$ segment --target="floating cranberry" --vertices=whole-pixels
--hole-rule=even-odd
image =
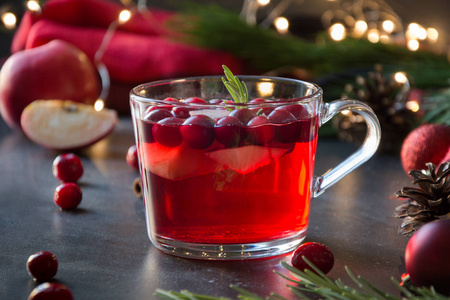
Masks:
[[[163,100],[165,102],[179,102],[179,100],[175,98],[171,97],[168,97]]]
[[[258,104],[266,102],[266,100],[262,98],[255,98],[251,100],[247,103],[252,104]]]
[[[256,116],[256,113],[253,111],[247,108],[242,108],[238,109],[234,109],[234,110],[230,112],[229,116],[230,116],[234,117],[238,119],[245,125],[253,118]]]
[[[165,110],[169,111],[172,110],[173,106],[168,104],[166,105],[161,105],[153,106],[149,107],[146,111],[146,115],[147,115],[156,110]]]
[[[52,170],[54,177],[63,182],[76,182],[83,174],[83,166],[81,161],[79,157],[72,153],[65,153],[67,154],[62,154],[56,157],[54,161],[53,160]]]
[[[232,116],[227,116],[221,118],[217,120],[216,124],[214,126],[214,134],[217,141],[222,144],[229,148],[236,147],[240,144],[241,138],[242,133],[243,135],[243,123],[238,119]]]
[[[246,134],[247,138],[250,142],[254,144],[263,145],[269,143],[273,139],[275,134],[274,130],[274,126],[270,124],[268,118],[264,116],[256,116],[248,122],[246,129]]]
[[[405,261],[406,269],[410,276],[412,283],[416,286],[433,286],[439,293],[450,295],[450,219],[444,219],[427,223],[420,228],[410,239],[407,245],[405,253]]]
[[[270,123],[275,124],[279,124],[275,128],[275,137],[279,142],[284,143],[289,143],[296,142],[298,138],[299,134],[298,124],[296,119],[296,117],[286,110],[276,109],[271,113],[269,114],[268,118]]]
[[[136,170],[139,170],[139,165],[138,158],[137,149],[136,145],[132,145],[128,150],[126,156],[126,161],[128,165],[132,168]]]
[[[80,188],[77,184],[73,183],[62,183],[55,189],[54,196],[54,203],[64,210],[75,209],[80,203],[82,199],[82,192]]]
[[[57,272],[58,266],[58,262],[56,256],[52,253],[48,251],[41,251],[32,255],[28,258],[27,265],[27,270],[30,275],[34,278],[34,280],[42,282],[51,280],[55,276]]]
[[[303,105],[297,104],[293,104],[289,105],[285,105],[278,108],[276,109],[279,110],[285,110],[289,112],[298,120],[300,120],[308,117],[309,115],[308,110]]]
[[[189,118],[185,120],[180,130],[182,138],[191,148],[196,149],[204,149],[210,146],[214,141],[214,120],[209,117],[205,115],[197,115]]]
[[[184,106],[174,106],[172,110],[172,115],[178,118],[180,118],[185,119],[190,117],[190,111],[193,110],[188,107]]]
[[[156,109],[152,110],[145,116],[145,120],[147,120],[155,123],[163,119],[174,116],[170,113],[172,106],[170,106],[170,109],[162,108],[160,106],[154,106],[151,108],[155,108],[156,107]]]
[[[295,250],[292,256],[291,260],[292,266],[293,266],[301,271],[308,269],[314,271],[306,262],[303,258],[304,257],[308,260],[321,271],[326,274],[333,268],[334,262],[334,257],[330,249],[325,245],[320,243],[314,242],[309,242],[303,244]]]
[[[203,103],[207,103],[204,99],[196,97],[189,97],[184,100],[184,103],[196,103],[200,104]]]
[[[50,283],[46,282],[41,284],[34,289],[29,296],[28,300],[73,300],[73,296],[71,292],[65,285],[57,283]]]
[[[181,144],[182,140],[180,132],[180,127],[183,122],[183,120],[179,118],[173,117],[169,117],[159,121],[159,122],[153,125],[152,132],[155,141],[164,146],[169,147],[175,147]]]

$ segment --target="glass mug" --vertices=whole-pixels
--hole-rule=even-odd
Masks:
[[[139,85],[130,91],[130,103],[140,167],[148,233],[153,244],[163,252],[182,257],[222,260],[271,257],[290,252],[300,245],[307,232],[310,201],[351,171],[369,159],[376,151],[380,138],[380,127],[376,116],[368,105],[352,100],[338,100],[328,103],[323,102],[321,88],[315,84],[293,79],[255,76],[238,76],[248,87],[249,99],[248,103],[235,103],[223,83],[222,76],[210,76],[158,81]],[[319,127],[342,110],[348,110],[362,115],[367,124],[367,136],[361,147],[354,153],[337,166],[321,176],[314,176],[315,156]]]

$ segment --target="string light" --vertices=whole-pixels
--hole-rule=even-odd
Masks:
[[[371,29],[368,31],[367,38],[371,43],[376,43],[380,41],[380,35],[378,29]]]
[[[439,36],[438,31],[434,28],[428,28],[427,31],[427,35],[430,41],[435,42],[436,42]]]
[[[31,11],[37,12],[41,10],[41,8],[38,2],[34,0],[29,0],[27,3],[27,8]]]
[[[392,33],[394,30],[395,26],[393,21],[389,20],[385,20],[384,22],[383,20],[382,26],[385,32],[388,33]]]
[[[289,21],[284,17],[277,17],[274,21],[274,25],[278,32],[283,34],[288,32],[289,26]]]
[[[270,0],[259,0],[257,1],[260,6],[265,6],[269,4],[270,2]]]
[[[330,27],[329,32],[332,39],[336,41],[340,41],[344,39],[346,36],[346,30],[343,24],[339,23],[335,23]]]
[[[360,37],[365,33],[368,28],[368,27],[367,23],[363,20],[359,20],[355,22],[354,31],[354,35],[358,37]]]
[[[404,84],[408,82],[408,80],[406,74],[403,72],[396,72],[394,75],[394,77],[395,81],[401,84]]]
[[[125,9],[126,10],[122,10],[119,15],[119,19],[118,19],[120,24],[122,24],[126,22],[130,19],[132,14],[131,13],[130,11]]]
[[[2,14],[2,21],[5,27],[5,28],[10,29],[14,29],[16,25],[17,20],[15,15],[14,14],[10,12],[5,12],[7,13]]]
[[[417,40],[413,39],[412,39],[407,42],[407,48],[412,51],[417,51],[419,48],[419,42]]]

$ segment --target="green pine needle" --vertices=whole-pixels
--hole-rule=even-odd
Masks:
[[[320,295],[323,299],[336,300],[448,300],[449,298],[438,293],[432,288],[428,288],[424,287],[418,288],[413,287],[409,290],[402,286],[400,286],[398,281],[392,279],[393,283],[398,287],[400,293],[405,296],[399,297],[384,292],[362,277],[354,275],[347,266],[345,269],[350,279],[357,285],[356,289],[349,286],[345,285],[341,279],[333,280],[322,272],[303,256],[303,258],[307,263],[315,272],[309,270],[301,271],[291,266],[285,262],[281,263],[297,280],[288,277],[275,271],[276,274],[296,285],[286,285],[300,299],[311,300],[305,293]],[[210,296],[192,293],[184,290],[180,292],[166,291],[158,289],[155,294],[161,299],[170,300],[232,300],[228,298]],[[266,299],[275,300],[287,300],[280,295],[273,293],[268,297],[264,298],[242,288],[233,285],[229,285],[232,289],[239,293],[237,298],[244,300],[262,300]]]

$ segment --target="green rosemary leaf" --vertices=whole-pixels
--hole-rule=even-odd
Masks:
[[[261,297],[246,290],[241,288],[234,285],[230,285],[231,288],[236,291],[239,292],[239,299],[252,300],[264,300],[264,298],[261,298]]]
[[[222,77],[222,81],[236,103],[247,103],[248,101],[248,90],[246,85],[243,81],[241,82],[229,69],[229,68],[224,65],[223,64],[224,73],[227,79],[223,78]]]

